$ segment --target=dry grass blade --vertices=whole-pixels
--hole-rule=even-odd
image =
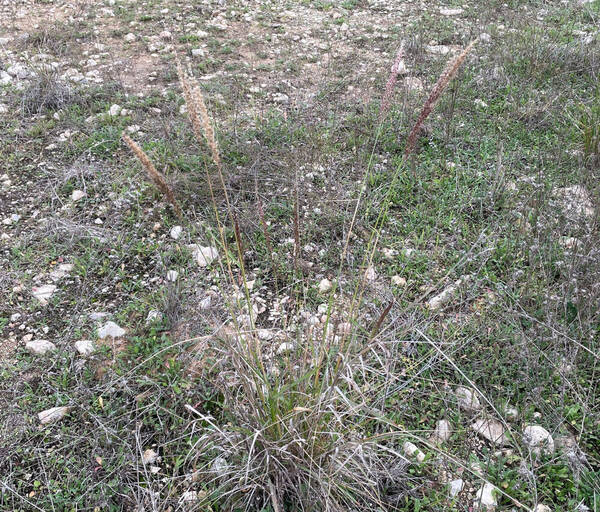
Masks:
[[[264,237],[272,268],[274,278],[275,280],[277,290],[278,289],[277,278],[278,273],[276,264],[274,256],[273,257],[274,252],[265,217],[264,208],[260,196],[258,192],[258,186],[256,183],[255,188],[255,192],[257,200],[257,204],[258,214],[260,221]]]
[[[434,108],[442,94],[447,87],[449,83],[454,77],[465,59],[470,52],[478,39],[473,39],[459,55],[449,62],[436,83],[423,107],[421,112],[408,137],[405,152],[405,158],[414,152],[417,137],[422,125]]]
[[[150,178],[171,204],[179,218],[183,218],[183,213],[175,198],[174,192],[167,182],[165,178],[155,167],[148,156],[136,142],[132,140],[129,136],[124,133],[123,132],[122,137],[137,158],[146,170]]]

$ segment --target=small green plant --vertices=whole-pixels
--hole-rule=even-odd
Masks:
[[[577,124],[578,131],[583,148],[583,152],[587,163],[591,165],[597,165],[600,161],[600,87],[594,97],[588,104],[581,104],[581,114]]]

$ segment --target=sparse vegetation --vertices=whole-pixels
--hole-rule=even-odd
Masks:
[[[369,2],[209,2],[200,6],[163,0],[141,4],[118,1],[82,8],[73,0],[71,13],[50,26],[43,16],[62,16],[54,2],[0,6],[7,20],[0,49],[0,347],[0,510],[305,511],[529,510],[595,511],[600,504],[599,318],[598,181],[598,2],[445,4]]]

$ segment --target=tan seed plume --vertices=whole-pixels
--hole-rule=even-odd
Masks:
[[[155,167],[148,156],[136,142],[130,138],[127,134],[123,133],[122,137],[142,165],[146,170],[150,178],[171,204],[179,218],[183,218],[183,213],[175,198],[172,188],[168,184],[165,178]]]
[[[204,99],[201,89],[194,78],[186,75],[178,57],[177,55],[177,70],[187,107],[189,118],[193,128],[194,134],[199,143],[201,143],[203,133],[211,152],[213,160],[218,167],[221,168],[221,160],[217,142],[212,124]]]
[[[414,152],[417,137],[422,125],[434,108],[442,94],[450,82],[454,77],[465,59],[477,41],[477,39],[473,39],[459,55],[449,62],[433,88],[419,116],[408,137],[405,152],[405,158]]]

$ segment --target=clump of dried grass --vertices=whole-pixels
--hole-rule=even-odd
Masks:
[[[37,71],[27,87],[23,92],[21,99],[21,108],[24,114],[30,115],[42,113],[47,110],[58,110],[71,104],[78,98],[74,90],[63,80],[58,75],[54,70],[41,69]]]
[[[179,218],[183,218],[183,213],[176,199],[173,191],[162,174],[157,170],[148,156],[136,142],[130,138],[127,134],[123,133],[122,136],[123,139],[146,170],[150,178],[157,187],[164,195],[174,208],[175,212]]]
[[[213,382],[223,399],[223,414],[228,420],[225,425],[204,411],[191,406],[186,408],[198,418],[193,425],[196,440],[188,456],[194,464],[196,479],[213,492],[204,496],[200,507],[216,503],[230,509],[256,510],[269,506],[276,511],[291,508],[302,510],[399,510],[400,497],[411,487],[405,469],[406,462],[393,447],[409,434],[401,425],[392,424],[372,406],[382,400],[381,392],[394,384],[379,376],[393,374],[388,367],[395,357],[381,358],[377,355],[390,350],[397,355],[401,349],[401,342],[385,340],[381,328],[394,303],[389,303],[367,337],[358,334],[357,328],[335,337],[330,325],[333,305],[333,291],[330,297],[327,318],[322,330],[298,328],[296,340],[285,338],[292,348],[282,356],[260,340],[252,315],[252,306],[244,276],[243,253],[239,226],[227,200],[228,211],[237,244],[237,268],[242,275],[247,299],[245,307],[238,298],[230,299],[228,332],[216,333],[210,344],[203,345],[202,354],[219,363],[217,367],[195,367],[197,375],[207,382]],[[187,76],[178,60],[177,68],[193,131],[197,140],[208,144],[225,193],[221,161],[213,127],[200,88],[192,77]],[[409,138],[406,155],[413,152],[416,134],[472,47],[472,42],[445,70],[425,105]],[[365,283],[362,279],[343,315],[351,325],[361,324],[360,313]],[[379,239],[379,233],[390,201],[387,197],[366,252],[370,264]],[[387,111],[403,54],[401,47],[388,83],[382,106],[383,115]],[[294,212],[294,267],[298,266],[298,251],[300,247],[298,201],[296,196]],[[228,254],[209,175],[208,182],[224,251]],[[228,268],[231,288],[222,292],[226,297],[230,289],[239,290],[239,279],[234,279],[232,265]],[[270,246],[262,205],[259,201],[259,213],[267,241]],[[364,379],[380,384],[366,390],[360,388]],[[380,432],[377,437],[364,434],[373,430]]]
[[[405,158],[414,152],[417,137],[424,122],[433,110],[447,86],[457,73],[464,60],[470,52],[478,39],[473,39],[461,53],[449,62],[433,88],[423,107],[421,112],[408,137],[405,150]]]

